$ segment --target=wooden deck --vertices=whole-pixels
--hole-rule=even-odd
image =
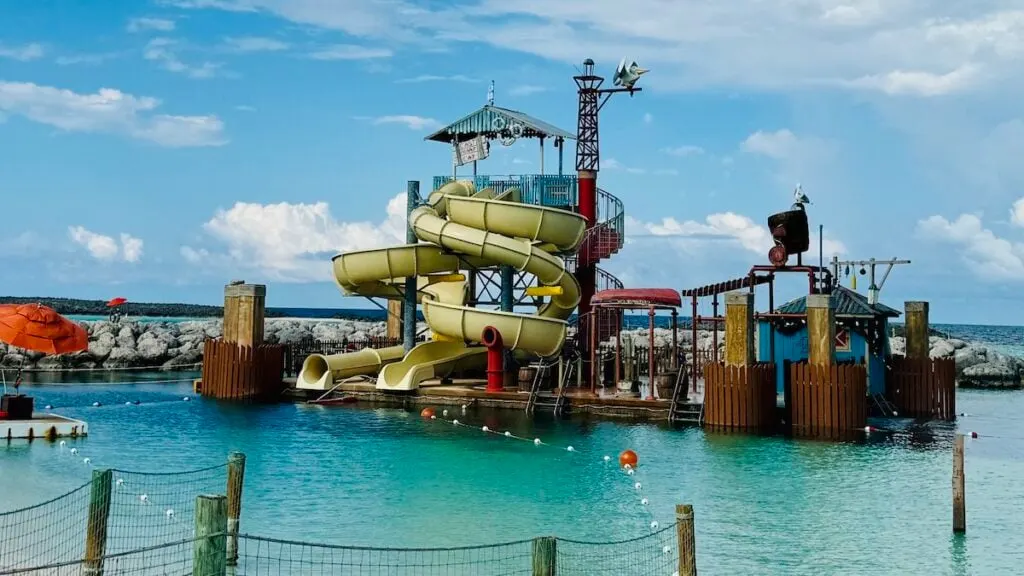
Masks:
[[[326,398],[354,397],[357,402],[362,402],[407,408],[430,406],[471,406],[525,410],[530,393],[516,390],[492,393],[485,392],[485,380],[454,380],[449,384],[428,381],[414,392],[390,392],[377,390],[373,381],[343,383]],[[636,420],[667,421],[671,403],[668,399],[649,399],[608,395],[593,395],[588,392],[569,389],[564,396],[568,411],[573,414],[591,414],[603,417]],[[295,388],[295,378],[285,379],[287,397],[300,401],[314,400],[324,395],[323,391],[300,390]],[[556,392],[547,391],[539,394],[538,399],[541,403],[554,401]],[[540,406],[535,410],[538,415],[551,409]],[[699,411],[699,404],[687,402],[687,406],[694,407]]]
[[[0,438],[8,440],[17,439],[52,439],[64,437],[71,437],[86,436],[88,432],[88,426],[85,422],[53,414],[34,413],[31,420],[0,420]]]

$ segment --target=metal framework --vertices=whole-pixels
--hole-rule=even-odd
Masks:
[[[852,260],[840,261],[835,255],[830,264],[834,281],[838,283],[841,267],[856,267],[867,268],[870,273],[869,277],[870,281],[868,292],[868,302],[871,304],[878,304],[879,295],[890,273],[895,265],[902,265],[911,264],[911,260],[899,260],[895,258],[887,260],[877,260],[874,258],[867,260]],[[881,278],[880,282],[876,285],[876,267],[882,265],[887,266],[884,273]]]
[[[588,58],[583,63],[583,73],[573,77],[579,91],[578,123],[577,132],[577,156],[576,167],[577,171],[599,171],[599,136],[598,121],[599,113],[612,94],[626,92],[631,95],[635,92],[641,91],[641,88],[614,88],[602,89],[604,78],[594,74],[594,61]]]

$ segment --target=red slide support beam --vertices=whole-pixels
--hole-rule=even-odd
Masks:
[[[486,392],[502,392],[504,389],[504,359],[503,340],[499,331],[494,326],[486,326],[482,333],[481,341],[487,348],[487,377]]]

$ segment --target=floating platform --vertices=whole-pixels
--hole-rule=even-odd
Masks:
[[[88,426],[86,422],[52,414],[34,413],[31,420],[0,420],[0,437],[7,440],[18,439],[52,439],[64,437],[73,437],[86,436],[88,432]]]
[[[378,390],[374,382],[342,382],[328,395],[322,399],[324,391],[296,389],[294,378],[285,379],[286,397],[294,400],[320,404],[359,402],[412,409],[427,406],[460,406],[464,404],[480,407],[526,410],[530,393],[512,389],[501,392],[485,392],[485,381],[474,379],[453,379],[451,383],[441,384],[436,381],[427,381],[413,392],[395,392]],[[569,389],[563,396],[564,407],[572,414],[591,414],[602,417],[647,421],[667,421],[671,406],[671,400],[653,399],[606,395],[593,395],[588,392]],[[539,414],[551,411],[550,405],[554,403],[556,392],[546,391],[538,394],[535,412]],[[699,415],[700,404],[688,402],[684,405]],[[331,402],[334,398],[341,402]],[[685,410],[681,405],[680,412]]]

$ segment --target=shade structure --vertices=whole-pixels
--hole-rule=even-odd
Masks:
[[[127,302],[127,299],[123,297],[117,297],[112,299],[107,302],[106,306],[110,308],[121,306]]]
[[[65,318],[50,308],[39,304],[24,304],[20,305],[0,305],[0,341],[16,347],[46,354],[66,354],[86,350],[88,346],[88,334],[82,326]]]

